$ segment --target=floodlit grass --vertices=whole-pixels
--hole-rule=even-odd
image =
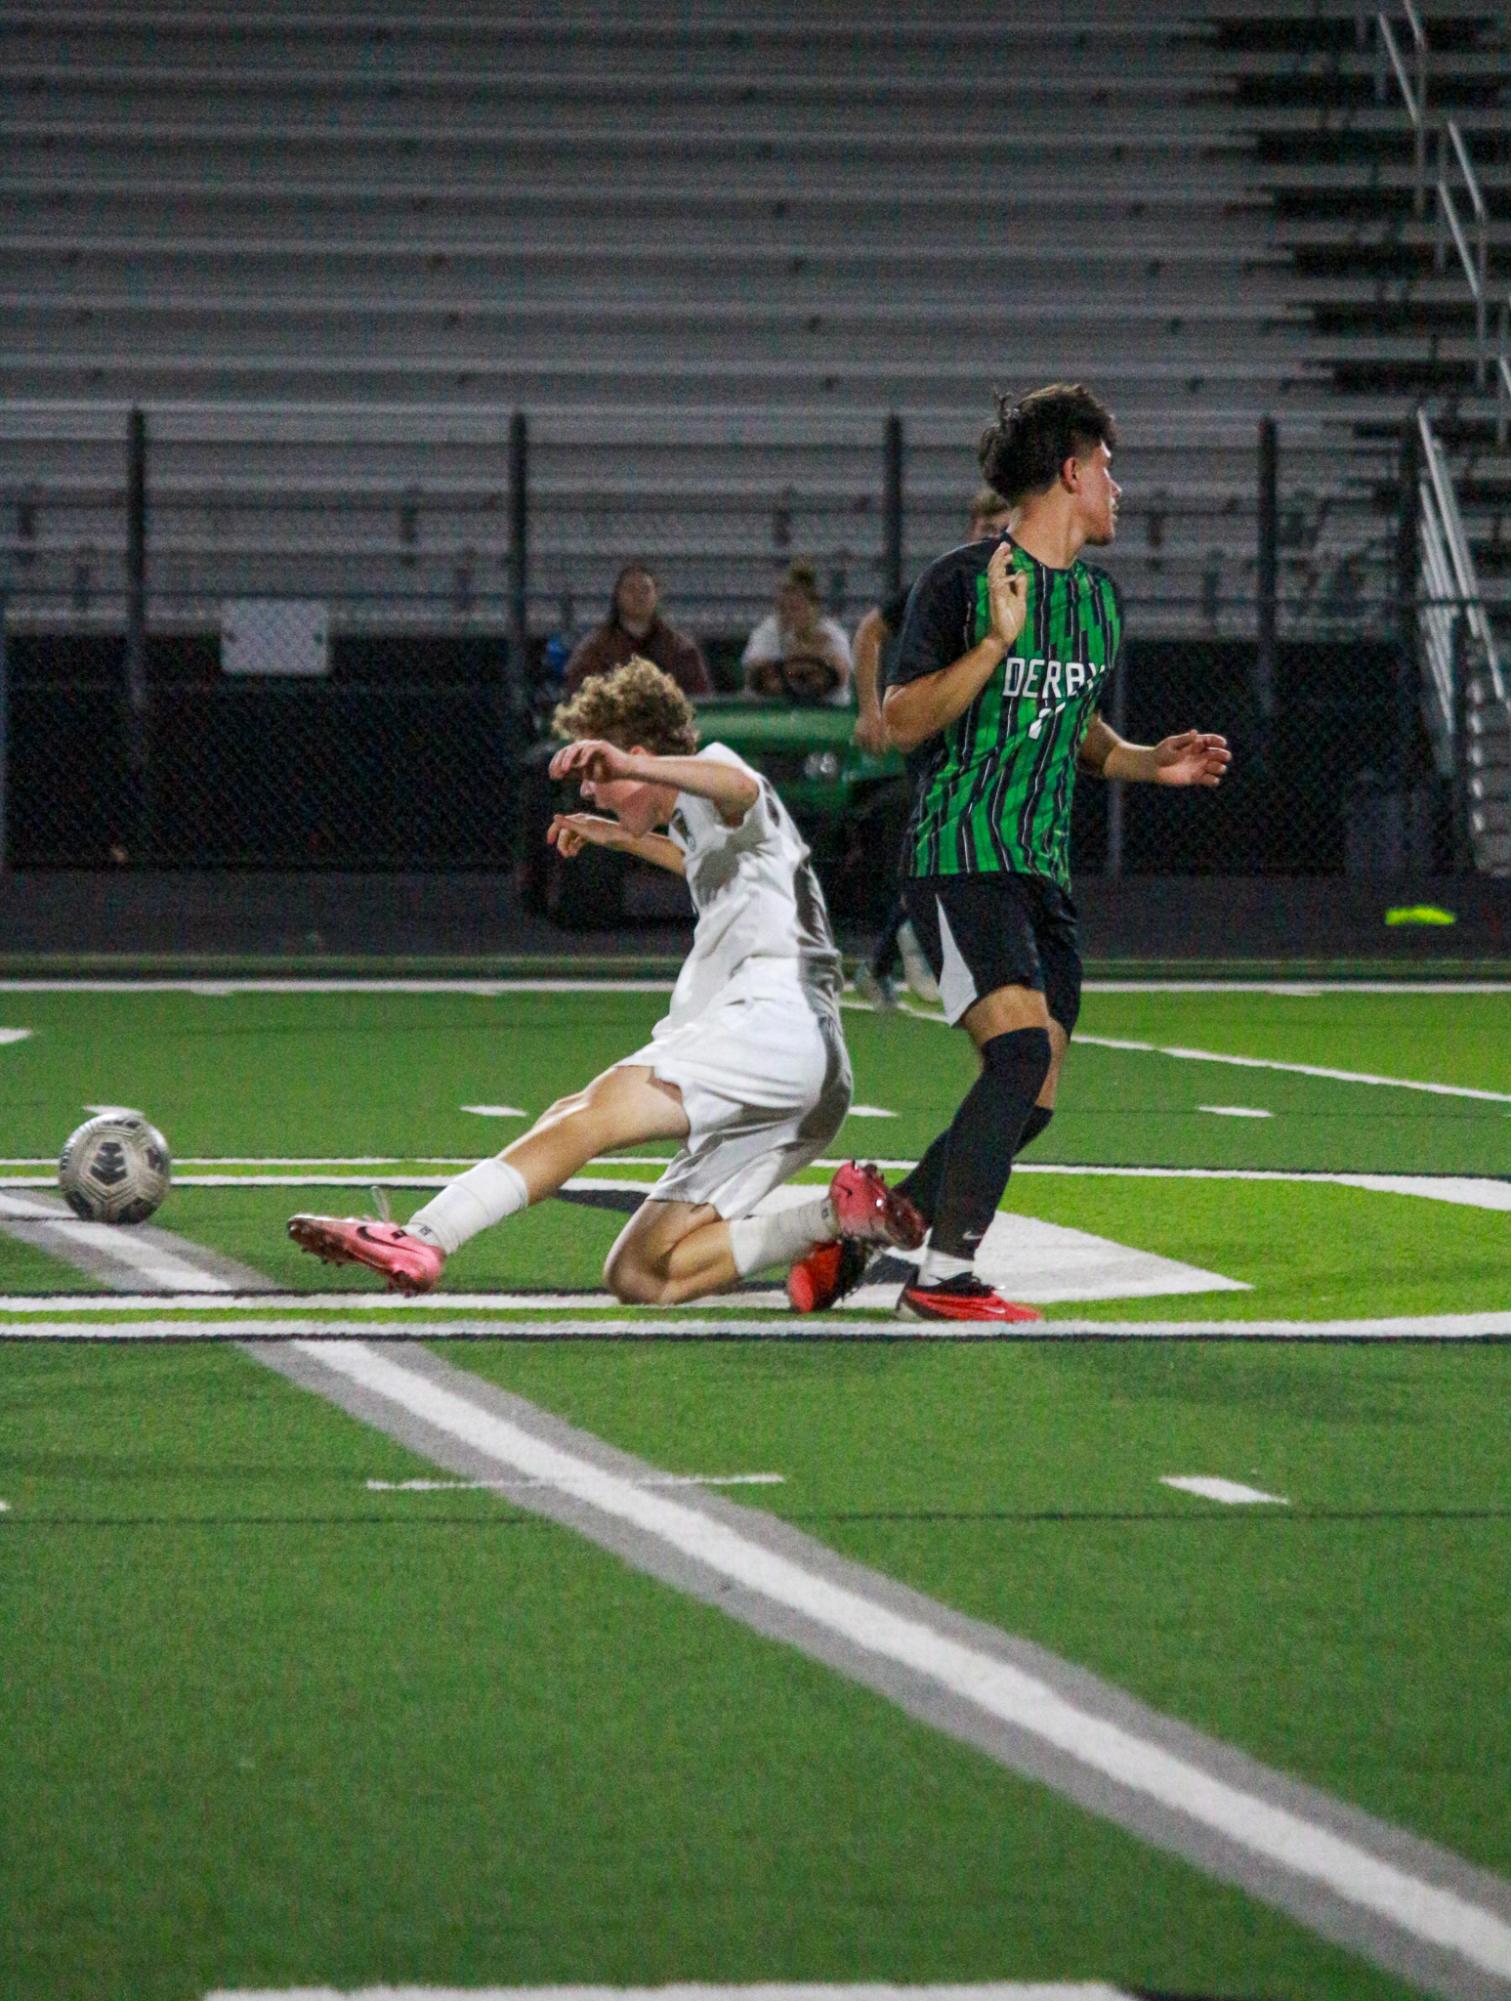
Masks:
[[[0,1361],[0,1669],[8,1699],[0,1784],[0,2001],[191,2001],[214,1986],[1103,1979],[1136,1989],[1312,2001],[1403,2001],[1409,1990],[1291,1922],[916,1723],[883,1701],[486,1492],[372,1492],[433,1467],[229,1348],[14,1345]],[[727,1491],[860,1561],[1101,1673],[1158,1708],[1492,1869],[1511,1869],[1504,1810],[1511,1497],[1506,1347],[1136,1344],[447,1345],[446,1358],[675,1473],[780,1472],[784,1485]],[[0,1020],[37,1032],[0,1050],[0,1118],[7,1156],[48,1159],[90,1103],[140,1104],[187,1156],[256,1162],[377,1155],[371,1179],[447,1171],[523,1129],[463,1105],[541,1107],[647,1037],[663,995],[6,994]],[[1014,1209],[1244,1281],[1252,1290],[1055,1305],[1050,1317],[1159,1321],[1425,1316],[1511,1308],[1511,1218],[1506,1211],[1316,1182],[1020,1173]],[[1511,1177],[1511,1105],[1084,1045],[1074,1050],[1057,1119],[1025,1163]],[[1511,1092],[1511,1004],[1499,995],[1132,995],[1088,996],[1087,1034]],[[402,1320],[366,1274],[318,1265],[285,1238],[292,1209],[366,1210],[368,1169],[356,1187],[176,1187],[158,1221],[309,1301],[369,1299],[342,1332]],[[835,1151],[915,1159],[973,1074],[969,1049],[935,1021],[846,1010],[859,1100],[896,1116],[850,1121]],[[476,1240],[445,1275],[448,1292],[594,1291],[622,1213],[553,1201]],[[94,1294],[98,1282],[13,1235],[0,1234],[0,1294]],[[1162,1486],[1164,1474],[1217,1474],[1285,1497],[1287,1506],[1232,1510]],[[593,1172],[648,1182],[655,1166],[602,1163]],[[1207,1103],[1273,1112],[1229,1120]],[[395,1187],[399,1218],[424,1196]]]
[[[362,1481],[423,1473],[423,1462],[229,1352],[68,1353],[10,1355],[0,1457],[26,1502],[0,1541],[4,1598],[19,1612],[0,1633],[12,1741],[21,1751],[0,1763],[0,1823],[8,1832],[0,1992],[30,1997],[109,1995],[180,2001],[218,1985],[722,1980],[970,1980],[1101,1975],[1160,1988],[1398,2001],[1409,1991],[1270,1912],[928,1730],[798,1654],[762,1639],[493,1497],[368,1495]]]

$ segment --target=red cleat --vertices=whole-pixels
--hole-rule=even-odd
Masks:
[[[794,1309],[801,1314],[822,1311],[834,1305],[860,1282],[872,1254],[869,1246],[857,1238],[842,1238],[817,1245],[790,1269],[786,1283],[787,1294]]]
[[[440,1248],[387,1221],[299,1214],[288,1219],[288,1234],[299,1247],[332,1264],[352,1262],[367,1266],[386,1277],[389,1289],[412,1295],[430,1290],[441,1276],[446,1256]]]
[[[884,1242],[903,1250],[915,1250],[921,1245],[928,1228],[921,1213],[907,1197],[889,1187],[875,1164],[862,1166],[852,1161],[839,1168],[830,1183],[829,1196],[835,1211],[840,1237],[871,1242]]]
[[[1035,1308],[1010,1301],[972,1273],[930,1283],[918,1278],[903,1288],[896,1310],[900,1317],[923,1320],[961,1322],[1022,1323],[1042,1321],[1044,1316]]]

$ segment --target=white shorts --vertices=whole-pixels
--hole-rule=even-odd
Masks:
[[[848,1112],[854,1084],[837,1014],[793,981],[735,979],[702,1015],[664,1032],[614,1067],[647,1066],[659,1080],[678,1086],[691,1129],[686,1140],[648,1199],[711,1205],[726,1220],[748,1214],[762,1198],[827,1149]]]

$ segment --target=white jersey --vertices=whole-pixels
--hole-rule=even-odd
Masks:
[[[736,979],[758,988],[791,983],[815,1006],[836,1014],[843,982],[840,957],[832,935],[825,900],[806,845],[770,783],[727,747],[716,743],[699,750],[699,757],[732,766],[758,778],[760,793],[738,826],[727,827],[713,801],[679,792],[668,834],[684,855],[685,878],[697,914],[693,945],[676,983],[668,1015],[655,1031],[658,1038],[703,1014]]]

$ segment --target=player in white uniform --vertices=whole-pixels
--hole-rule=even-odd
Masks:
[[[735,1285],[744,1274],[788,1262],[816,1243],[847,1235],[913,1247],[922,1239],[922,1219],[874,1170],[847,1163],[811,1201],[770,1214],[753,1214],[760,1200],[829,1147],[848,1110],[853,1085],[838,1014],[843,972],[806,845],[769,783],[722,744],[698,751],[693,711],[674,681],[645,660],[591,679],[554,717],[557,731],[574,739],[552,759],[552,776],[578,778],[584,799],[614,815],[558,814],[547,835],[567,858],[591,844],[619,848],[684,876],[697,914],[693,945],[653,1040],[544,1113],[527,1135],[451,1183],[402,1227],[370,1219],[295,1216],[288,1227],[296,1242],[326,1259],[367,1263],[402,1291],[426,1291],[440,1275],[446,1257],[481,1229],[553,1193],[593,1157],[654,1139],[678,1139],[682,1147],[608,1254],[604,1282],[624,1301],[674,1304]]]

